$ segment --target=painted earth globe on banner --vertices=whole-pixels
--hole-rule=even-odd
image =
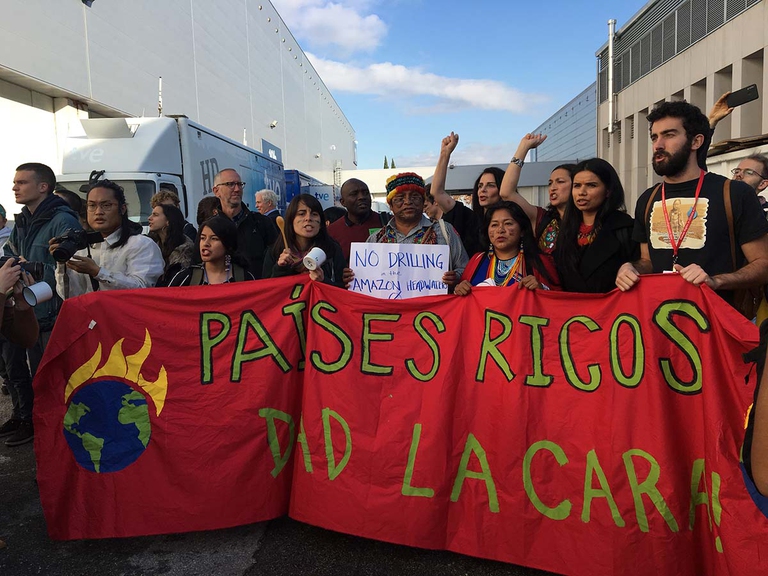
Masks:
[[[64,419],[63,427],[65,437],[79,465],[88,470],[98,473],[116,472],[132,464],[144,451],[149,443],[151,428],[147,402],[144,395],[123,382],[112,380],[101,380],[88,385],[78,390],[72,397]]]

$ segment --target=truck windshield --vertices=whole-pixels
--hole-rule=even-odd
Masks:
[[[130,220],[140,223],[145,226],[148,225],[148,218],[152,211],[150,203],[152,197],[156,191],[156,185],[154,181],[136,180],[116,180],[115,182],[124,188],[128,209],[128,213]],[[88,183],[84,181],[71,181],[69,182],[58,182],[64,187],[78,194],[84,202]]]

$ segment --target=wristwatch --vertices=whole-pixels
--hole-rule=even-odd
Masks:
[[[513,158],[510,161],[510,163],[515,164],[521,168],[523,167],[524,163],[524,161],[515,157],[511,157]]]

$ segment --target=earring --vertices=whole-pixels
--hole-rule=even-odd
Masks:
[[[522,252],[523,250],[523,242],[521,239],[520,244],[519,250]]]
[[[225,257],[225,265],[228,269],[230,267],[231,263],[231,257],[228,253]]]

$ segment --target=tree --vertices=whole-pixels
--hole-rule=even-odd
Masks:
[[[390,168],[394,169],[395,168],[396,168],[394,157],[391,161]]]
[[[385,169],[389,169],[389,165],[386,154],[384,157],[384,164],[383,168]]]

